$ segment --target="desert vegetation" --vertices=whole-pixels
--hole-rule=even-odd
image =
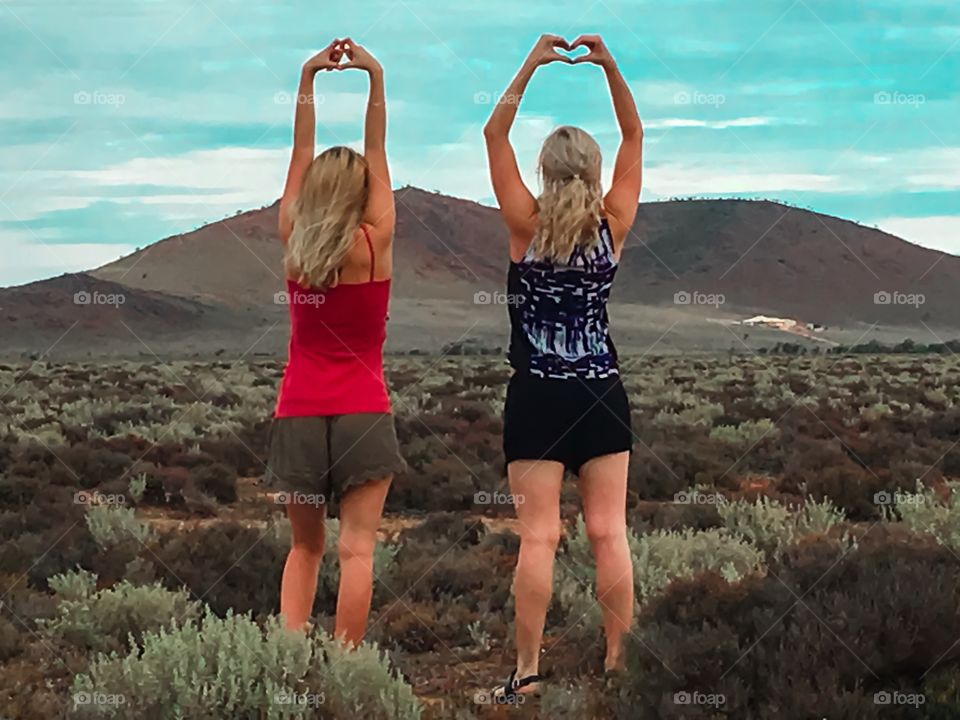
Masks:
[[[507,675],[512,659],[511,573],[518,545],[500,448],[501,417],[508,367],[496,357],[395,357],[387,360],[398,431],[409,470],[394,482],[375,565],[377,580],[367,645],[346,654],[329,638],[338,577],[334,542],[321,572],[313,629],[306,635],[286,634],[277,623],[278,586],[290,530],[271,491],[261,486],[269,421],[283,365],[271,361],[211,362],[19,363],[0,367],[0,717],[287,718],[466,718],[500,717],[677,719],[846,718],[954,718],[960,711],[960,361],[954,354],[626,357],[622,362],[636,436],[630,474],[629,512],[638,616],[629,641],[629,668],[623,676],[603,679],[599,607],[594,602],[592,561],[573,482],[565,486],[562,508],[565,524],[542,666],[551,676],[542,697],[512,709],[490,705],[488,690]]]

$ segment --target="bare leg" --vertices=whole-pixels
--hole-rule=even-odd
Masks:
[[[304,628],[310,616],[316,593],[318,575],[324,551],[326,507],[322,505],[300,504],[289,502],[286,507],[292,530],[292,543],[283,570],[281,585],[280,611],[287,629],[300,630]]]
[[[520,548],[514,583],[516,614],[517,678],[538,674],[539,658],[546,615],[552,594],[554,560],[561,533],[559,501],[563,472],[562,464],[552,461],[514,461],[508,465],[509,480],[519,522]]]
[[[623,452],[592,459],[581,468],[579,482],[583,503],[586,528],[596,562],[597,572],[597,596],[603,610],[603,623],[607,643],[605,665],[606,669],[623,669],[623,637],[631,625],[634,611],[634,592],[632,560],[627,540],[626,511],[627,476],[629,453]]]
[[[340,504],[340,534],[339,539],[340,579],[336,613],[335,635],[347,644],[358,645],[362,640],[365,632],[372,598],[373,584],[373,556],[385,500],[392,480],[392,476],[379,480],[374,480],[349,490]]]

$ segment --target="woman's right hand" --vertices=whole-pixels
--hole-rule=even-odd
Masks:
[[[557,52],[558,48],[568,51],[572,49],[571,45],[563,38],[559,36],[550,34],[544,34],[539,39],[530,53],[527,59],[527,63],[537,67],[554,62],[560,62],[573,63],[572,59]]]
[[[363,70],[369,73],[382,71],[382,67],[373,55],[364,47],[356,43],[349,38],[342,41],[342,51],[347,55],[347,61],[338,67],[338,69],[345,69],[354,68]]]
[[[329,71],[335,69],[340,66],[341,60],[344,54],[343,44],[344,40],[334,39],[327,47],[309,59],[303,66],[303,72],[308,75],[312,76],[321,71]]]

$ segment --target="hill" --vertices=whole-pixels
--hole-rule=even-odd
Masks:
[[[730,329],[713,325],[762,314],[824,325],[847,341],[862,338],[861,331],[878,325],[887,339],[950,331],[960,326],[960,258],[925,249],[889,234],[845,220],[769,201],[721,200],[686,200],[642,204],[623,255],[613,296],[615,329],[622,346],[645,349],[667,329],[673,334],[664,347],[709,349],[731,345]],[[177,354],[184,352],[280,353],[286,338],[285,308],[273,299],[282,286],[281,249],[276,237],[278,202],[152,244],[117,261],[91,271],[0,290],[0,324],[6,352],[42,352],[56,341],[60,351],[83,354],[142,353],[145,340],[151,352]],[[464,338],[502,345],[505,338],[505,309],[475,304],[474,293],[502,289],[506,267],[506,231],[495,208],[414,188],[396,190],[398,212],[390,349],[433,349]],[[83,291],[127,296],[122,307],[73,305],[72,294]]]

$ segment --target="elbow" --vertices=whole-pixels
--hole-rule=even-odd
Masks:
[[[484,137],[488,142],[493,139],[504,137],[506,134],[503,128],[499,124],[492,122],[488,122],[483,129],[483,133]]]
[[[631,125],[622,129],[622,136],[624,140],[631,141],[642,141],[644,134],[643,126],[639,121],[635,125]]]

